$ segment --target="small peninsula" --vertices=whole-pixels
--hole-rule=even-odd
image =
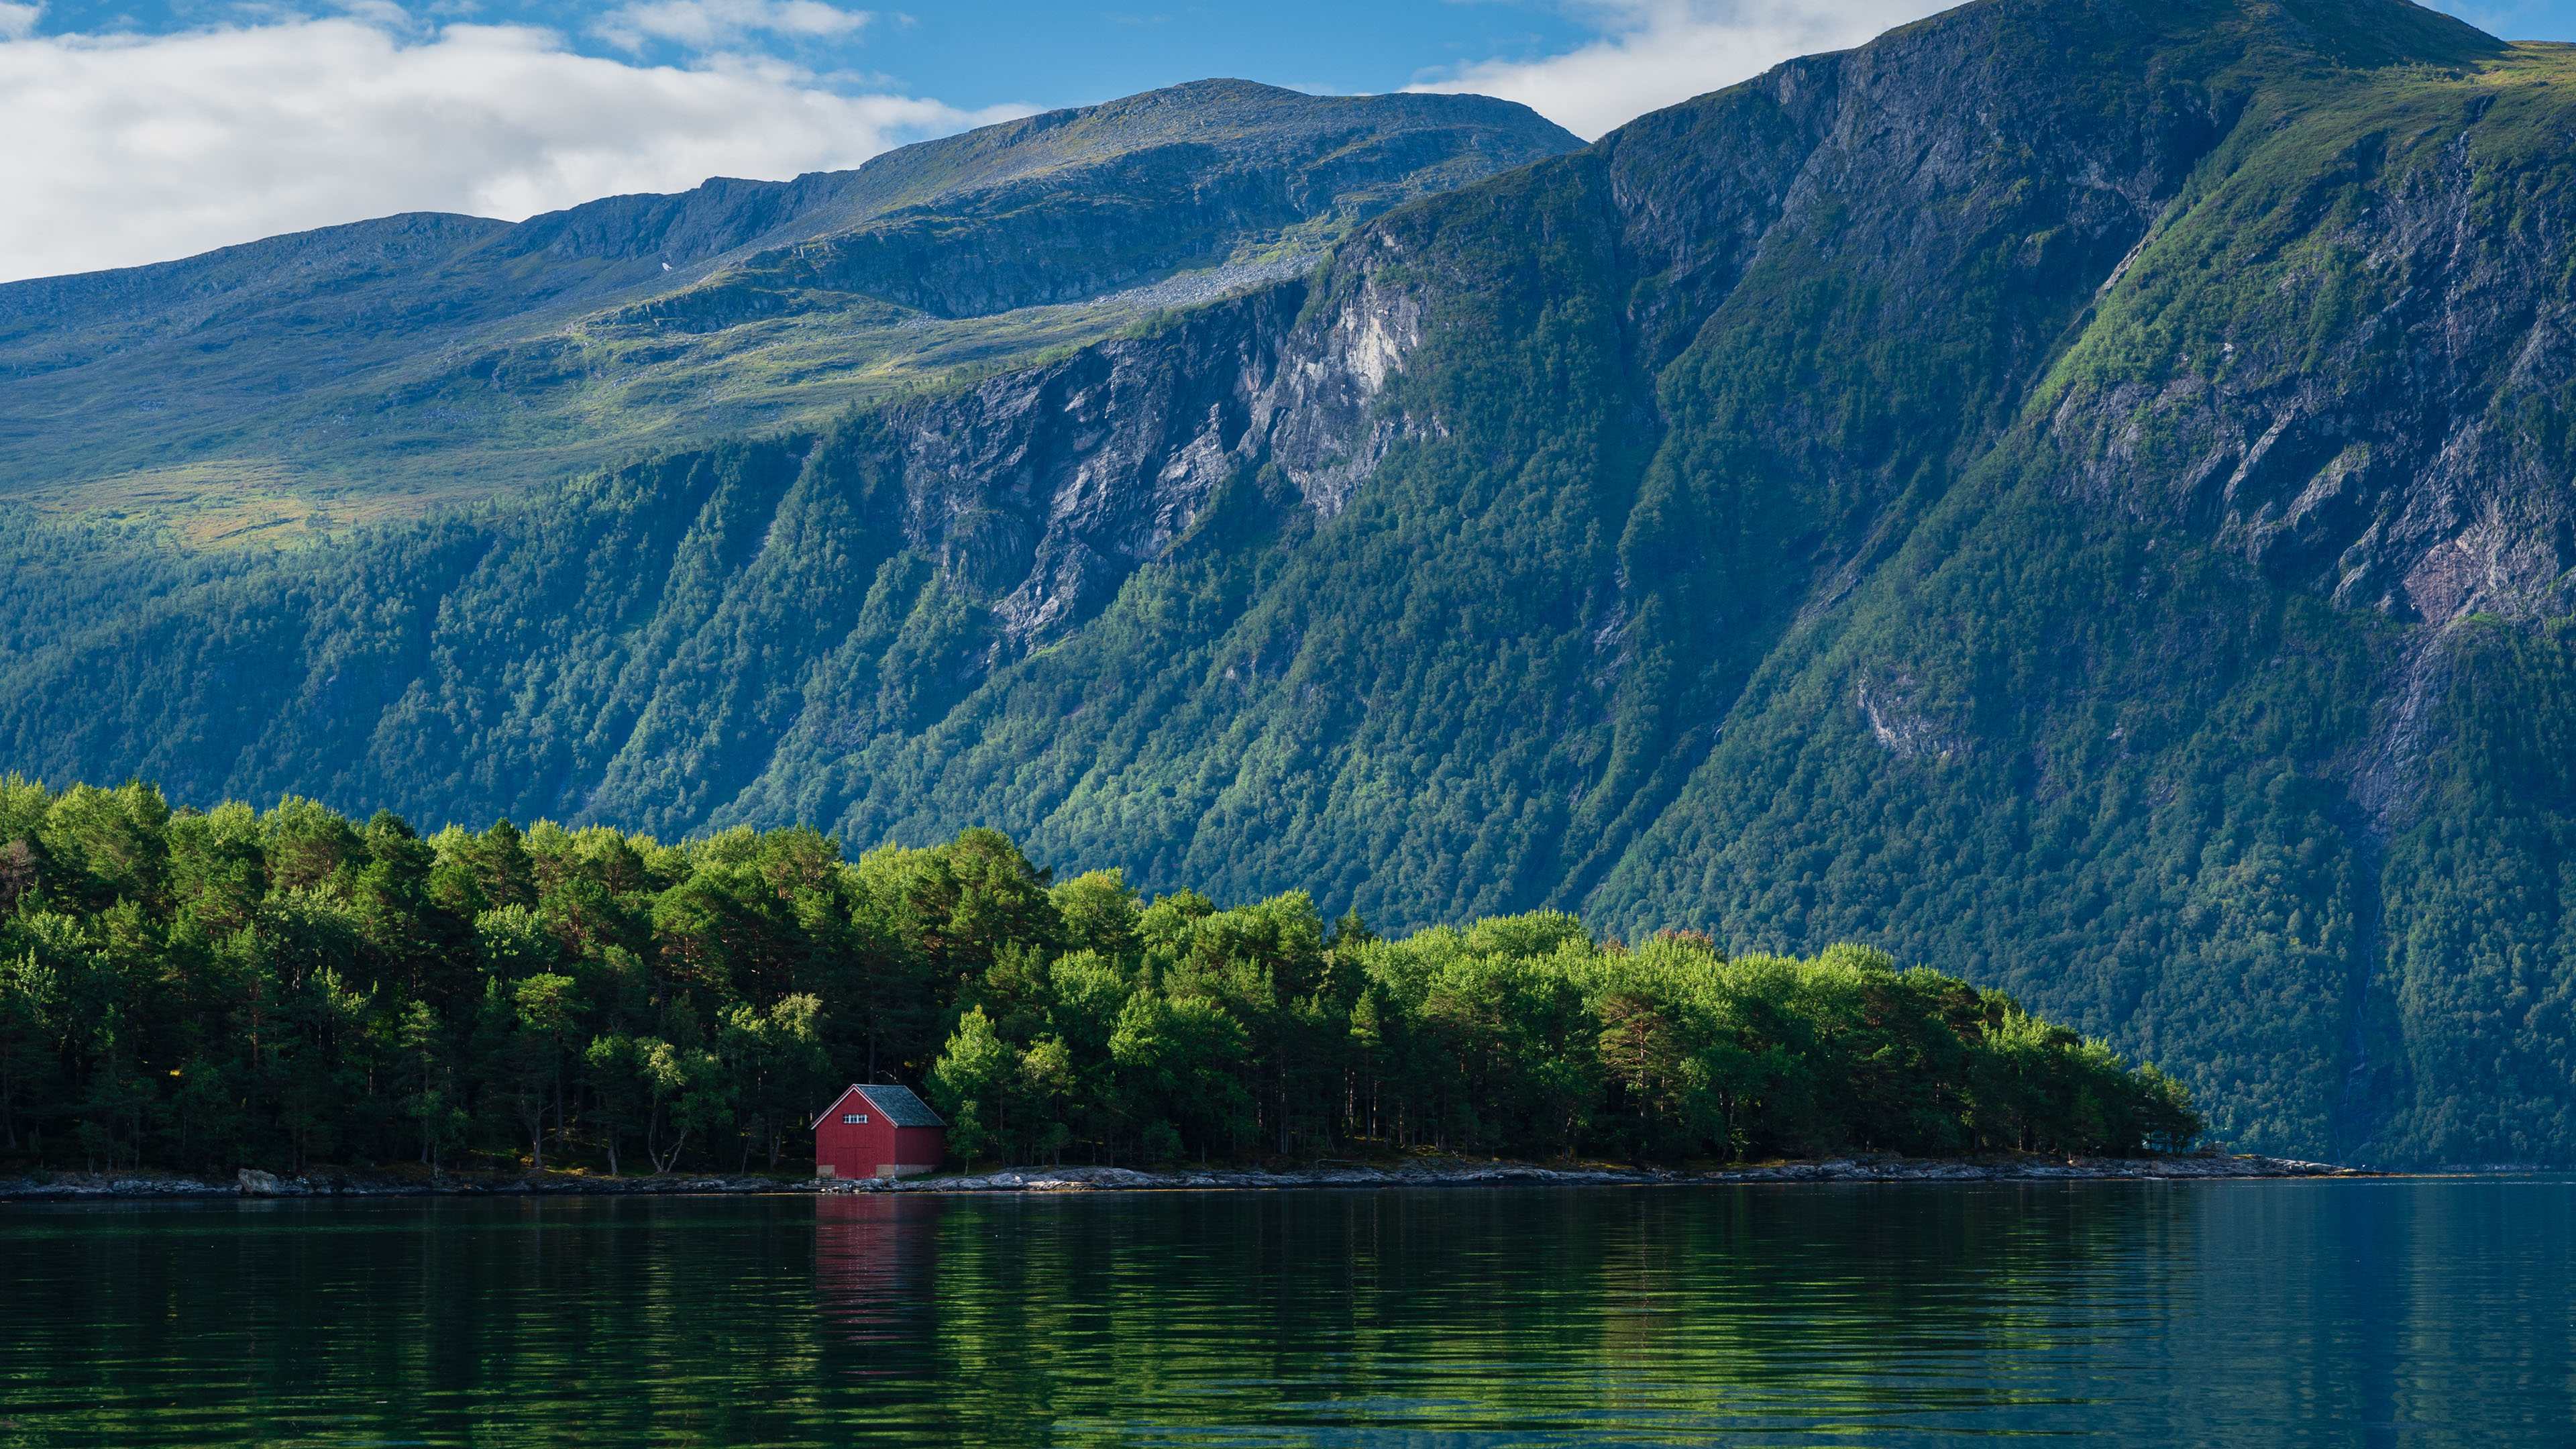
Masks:
[[[1807,959],[1732,951],[1693,929],[1626,943],[1544,910],[1382,940],[1354,915],[1328,924],[1303,891],[1225,908],[1191,889],[1145,899],[1114,870],[1054,878],[999,832],[973,827],[932,848],[884,846],[853,859],[813,829],[732,830],[673,845],[603,827],[417,831],[389,812],[358,822],[310,800],[175,811],[151,785],[49,789],[12,778],[0,801],[0,1174],[75,1171],[140,1182],[153,1171],[219,1184],[409,1167],[434,1175],[575,1168],[613,1182],[636,1172],[798,1176],[816,1113],[854,1081],[913,1085],[945,1120],[951,1166],[1145,1169],[1434,1153],[1537,1162],[1730,1163],[1871,1153],[2127,1157],[2188,1149],[2203,1125],[2178,1082],[1958,977],[1848,944]]]

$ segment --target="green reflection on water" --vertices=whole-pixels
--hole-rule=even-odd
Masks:
[[[1028,1444],[1463,1445],[1919,1442],[2023,1433],[2179,1444],[2564,1444],[2572,1411],[2570,1187],[2566,1182],[2363,1183],[918,1197],[25,1207],[0,1210],[0,1445]]]

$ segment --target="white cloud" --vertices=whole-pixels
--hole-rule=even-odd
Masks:
[[[29,36],[15,9],[0,9],[0,49],[0,137],[0,280],[139,264],[288,232],[411,210],[459,211],[513,220],[613,193],[686,190],[712,174],[775,178],[851,165],[903,142],[1025,113],[1025,107],[972,113],[906,96],[836,94],[810,73],[772,62],[724,58],[700,69],[634,66],[568,53],[551,32],[519,27],[451,26],[414,43],[355,19],[309,20],[145,38]]]
[[[41,4],[7,3],[7,0],[0,0],[0,41],[13,41],[32,35],[45,7]]]
[[[1891,28],[1948,7],[1928,0],[1589,0],[1603,38],[1568,53],[1530,62],[1484,61],[1414,86],[1415,90],[1482,93],[1519,101],[1589,140],[1640,115],[1750,77],[1787,58],[1858,45]]]
[[[392,0],[331,0],[331,7],[341,13],[397,32],[408,33],[419,29],[408,11]],[[284,13],[263,17],[271,19],[299,19],[306,18],[299,13]]]
[[[714,50],[759,33],[806,37],[845,35],[861,29],[873,18],[869,12],[845,10],[813,0],[643,0],[610,11],[591,27],[594,33],[630,51],[641,50],[649,40],[666,40],[697,51]]]

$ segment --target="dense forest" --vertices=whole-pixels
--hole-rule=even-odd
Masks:
[[[674,846],[600,827],[449,828],[425,839],[389,812],[359,824],[308,800],[173,811],[153,786],[47,788],[11,776],[0,805],[0,1152],[26,1166],[215,1169],[402,1162],[776,1169],[806,1155],[808,1114],[848,1078],[917,1082],[951,1118],[951,1151],[967,1159],[1144,1161],[1402,1147],[1666,1160],[1838,1149],[2127,1151],[2187,1146],[2201,1125],[2177,1083],[1953,978],[1850,946],[1807,960],[1728,956],[1694,932],[1595,942],[1571,915],[1543,912],[1380,941],[1354,916],[1327,926],[1303,892],[1225,910],[1187,889],[1146,902],[1113,870],[1055,881],[999,832],[976,827],[935,848],[882,847],[852,860],[811,828],[736,829]]]
[[[1987,0],[1641,119],[1590,147],[1385,212],[1308,274],[827,421],[818,411],[410,522],[383,520],[277,555],[187,550],[131,512],[0,516],[0,767],[51,780],[154,780],[184,805],[298,796],[425,821],[553,820],[678,838],[802,822],[847,841],[929,847],[969,820],[1006,832],[1036,859],[1118,868],[1143,892],[1252,902],[1300,889],[1398,934],[1551,909],[1631,941],[1692,927],[1734,951],[1808,957],[1855,940],[1949,972],[2183,1077],[2220,1138],[2253,1150],[2380,1164],[2576,1160],[2576,768],[2576,378],[2569,349],[2576,54],[2505,45],[2414,5]],[[786,386],[751,331],[703,334],[747,388]],[[346,446],[396,447],[394,413],[357,413]]]

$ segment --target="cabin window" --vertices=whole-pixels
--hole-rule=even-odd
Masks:
[[[864,1124],[868,1120],[866,1114],[845,1114],[842,1119],[845,1124]]]

